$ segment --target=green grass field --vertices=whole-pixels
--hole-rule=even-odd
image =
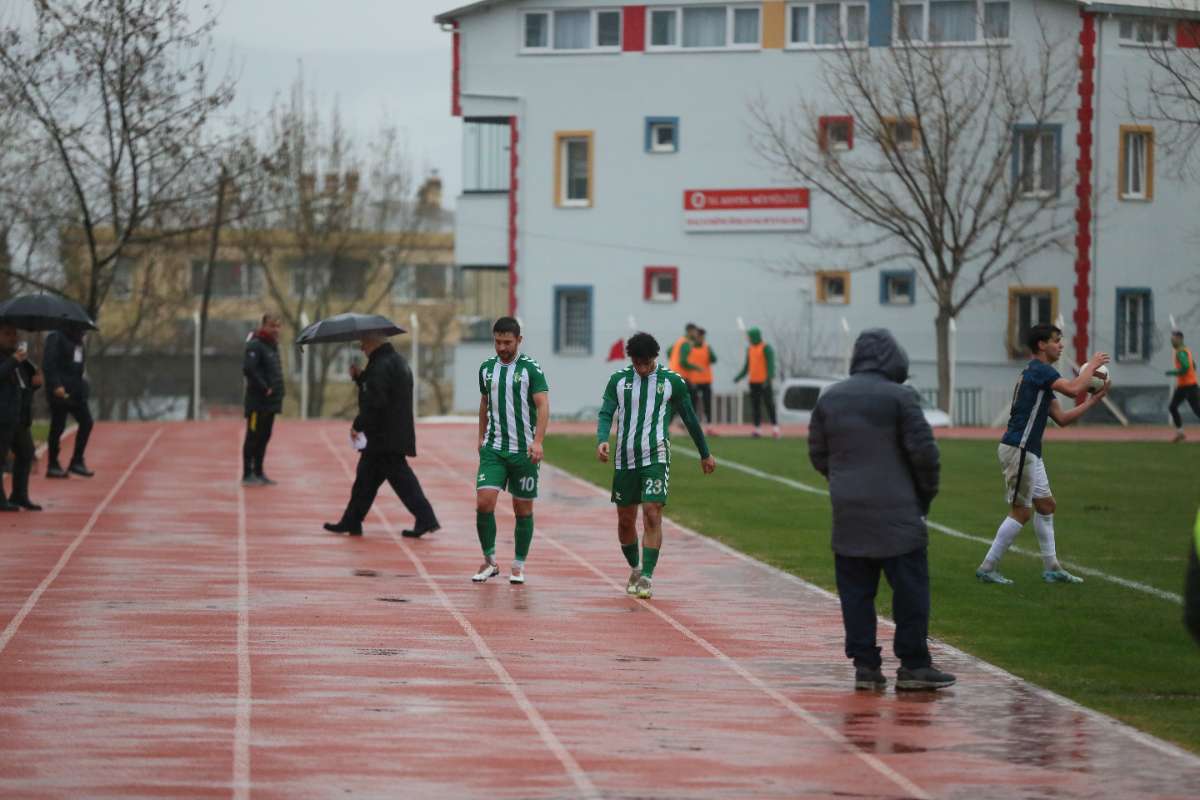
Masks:
[[[1081,586],[1047,585],[1040,580],[1041,559],[1009,552],[1002,571],[1017,582],[1009,587],[979,584],[973,575],[988,546],[931,530],[929,548],[933,599],[931,634],[1035,683],[1200,753],[1200,650],[1183,629],[1181,605],[1092,576]],[[1176,594],[1182,593],[1186,554],[1197,505],[1196,480],[1200,463],[1200,448],[1159,443],[1048,443],[1045,451],[1047,471],[1059,507],[1055,517],[1058,554],[1063,559]],[[826,481],[809,466],[805,441],[720,438],[711,442],[719,470],[704,478],[695,458],[676,451],[667,517],[827,589],[834,589],[828,498],[720,466],[724,459],[824,489]],[[942,441],[942,486],[930,520],[990,540],[1006,510],[994,441]],[[608,489],[612,467],[596,462],[592,436],[549,436],[546,447],[548,461]],[[1031,523],[1021,533],[1016,546],[1038,550]],[[891,600],[884,581],[879,600],[880,612],[887,616]],[[669,538],[663,560],[669,570]],[[881,642],[889,659],[891,643]]]

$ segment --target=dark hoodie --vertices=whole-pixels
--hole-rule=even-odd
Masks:
[[[939,452],[915,390],[902,384],[907,379],[909,362],[906,354],[887,329],[864,330],[856,342],[850,371],[851,377],[830,387],[820,398],[813,412],[809,430],[809,456],[814,467],[828,478],[833,512],[832,548],[838,555],[885,559],[926,547],[928,538],[924,518],[939,487]]]
[[[243,372],[245,379],[244,411],[247,417],[253,412],[277,414],[281,412],[285,390],[282,368],[276,339],[260,329],[249,338],[244,349]]]

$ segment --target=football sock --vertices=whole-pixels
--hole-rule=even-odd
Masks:
[[[647,577],[652,577],[660,552],[660,548],[643,547],[642,554],[642,574]]]
[[[980,568],[987,571],[994,570],[1019,533],[1024,525],[1010,516],[1006,517],[999,527],[994,540]]]
[[[639,547],[636,541],[634,543],[626,545],[621,545],[621,549],[628,563],[631,568],[637,568],[638,564],[639,555],[638,551]]]
[[[495,545],[497,530],[494,512],[486,513],[477,511],[477,533],[483,553],[489,561],[494,561]]]
[[[1060,568],[1056,555],[1055,540],[1053,522],[1053,515],[1034,514],[1034,526],[1035,534],[1039,543],[1040,551],[1045,570],[1055,570]]]
[[[515,559],[520,562],[523,563],[527,556],[531,545],[534,529],[534,519],[532,515],[516,517],[515,532]]]

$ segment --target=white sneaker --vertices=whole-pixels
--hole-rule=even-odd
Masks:
[[[484,582],[491,578],[500,574],[499,566],[495,563],[490,561],[486,561],[481,566],[478,572],[472,577],[472,581],[477,582]]]
[[[510,584],[525,584],[525,578],[523,568],[523,564],[519,564],[515,562],[511,565],[509,579]]]
[[[635,588],[636,596],[640,599],[650,599],[652,596],[652,581],[651,577],[642,574],[638,579]]]
[[[628,579],[626,589],[626,593],[630,595],[636,595],[638,582],[642,574],[640,568],[633,568]]]

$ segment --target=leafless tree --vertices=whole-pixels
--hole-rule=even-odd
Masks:
[[[1012,273],[1031,258],[1070,243],[1073,185],[1066,170],[1034,160],[1031,144],[1053,134],[1051,126],[1067,120],[1073,83],[1074,47],[1044,38],[1030,46],[949,48],[911,43],[901,27],[891,48],[836,48],[822,62],[823,89],[789,108],[774,108],[763,98],[752,103],[754,143],[761,158],[839,209],[845,222],[846,238],[813,237],[812,257],[799,256],[790,270],[809,275],[819,269],[869,269],[891,264],[916,267],[919,282],[936,303],[939,404],[947,409],[952,395],[949,355],[950,324],[990,283]],[[820,121],[823,115],[845,115],[852,120],[853,149],[838,149],[838,131]],[[1048,158],[1058,159],[1058,149],[1051,146]]]
[[[1167,18],[1149,17],[1131,18],[1120,20],[1120,25],[1129,27],[1126,38],[1143,43],[1150,67],[1144,76],[1127,76],[1126,101],[1132,117],[1154,123],[1156,143],[1173,156],[1176,169],[1181,176],[1195,172],[1200,165],[1196,158],[1200,137],[1200,50],[1195,47],[1176,47],[1175,24],[1180,25],[1179,36],[1200,44],[1200,23],[1180,19],[1176,24]],[[1186,9],[1180,4],[1181,17]]]

